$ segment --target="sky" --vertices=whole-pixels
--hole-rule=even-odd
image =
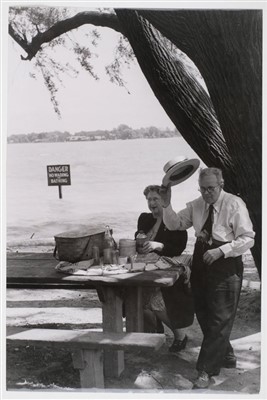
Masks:
[[[35,79],[31,78],[30,73],[35,73],[32,62],[21,60],[20,56],[25,55],[22,49],[8,36],[8,68],[7,135],[59,130],[73,133],[85,130],[105,129],[110,130],[123,123],[135,128],[154,126],[161,128],[174,128],[173,124],[156,98],[153,93],[136,61],[132,63],[130,69],[125,66],[123,70],[123,76],[127,89],[110,82],[109,78],[105,72],[105,65],[112,61],[119,34],[108,28],[98,28],[101,35],[101,39],[97,48],[92,49],[97,55],[91,60],[100,79],[96,81],[85,71],[80,70],[78,77],[74,78],[67,75],[63,75],[63,85],[59,84],[57,96],[61,113],[61,120],[55,113],[46,88],[40,75]],[[53,54],[57,60],[70,62],[74,65],[74,58],[71,52],[64,50],[63,46],[58,46]],[[84,43],[83,34],[91,28],[87,26],[71,32],[70,35],[80,43]]]

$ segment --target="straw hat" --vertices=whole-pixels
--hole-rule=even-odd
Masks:
[[[200,164],[200,161],[197,159],[188,159],[182,156],[178,156],[165,164],[163,168],[165,175],[162,181],[162,186],[167,186],[171,183],[171,186],[177,185],[187,179],[196,171]]]

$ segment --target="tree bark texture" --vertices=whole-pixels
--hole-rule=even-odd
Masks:
[[[239,193],[246,203],[256,232],[256,241],[252,251],[257,268],[261,276],[261,241],[262,219],[262,62],[262,10],[175,10],[138,10],[139,14],[143,16],[149,21],[165,36],[181,50],[189,56],[198,68],[205,81],[221,127],[234,167],[232,171],[232,178],[237,182],[235,192]],[[217,166],[217,161],[213,164]]]
[[[217,166],[221,168],[225,171],[226,176],[231,176],[233,165],[210,98],[206,92],[193,76],[188,73],[182,61],[173,57],[165,47],[158,32],[142,17],[132,10],[116,10],[117,15],[137,58],[139,64],[148,82],[159,101],[181,134],[203,161],[208,165],[214,165],[214,161],[217,160]],[[235,188],[234,182],[229,180],[231,190]]]

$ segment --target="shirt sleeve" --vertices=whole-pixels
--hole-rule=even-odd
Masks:
[[[233,210],[230,220],[230,225],[233,230],[234,238],[231,242],[224,245],[220,246],[225,258],[232,257],[236,257],[241,255],[254,246],[254,241],[255,233],[253,230],[253,226],[249,216],[249,214],[245,204],[240,198],[238,202],[236,202],[234,212]]]
[[[169,230],[185,230],[191,227],[192,227],[192,208],[190,204],[191,203],[188,203],[186,208],[182,210],[177,213],[173,210],[171,205],[165,208],[163,208],[163,219],[164,223]]]

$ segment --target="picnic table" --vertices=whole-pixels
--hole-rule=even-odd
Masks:
[[[55,270],[58,261],[54,258],[52,253],[7,253],[7,288],[21,288],[64,289],[68,288],[77,289],[96,289],[100,300],[102,304],[102,320],[103,332],[123,332],[123,321],[122,306],[123,300],[125,305],[126,332],[143,332],[143,315],[142,292],[146,287],[168,287],[174,285],[184,268],[172,270],[170,269],[127,273],[116,275],[87,276],[73,275],[66,275]],[[105,352],[105,372],[106,376],[114,376],[118,377],[124,369],[124,359],[123,350],[118,351]]]

